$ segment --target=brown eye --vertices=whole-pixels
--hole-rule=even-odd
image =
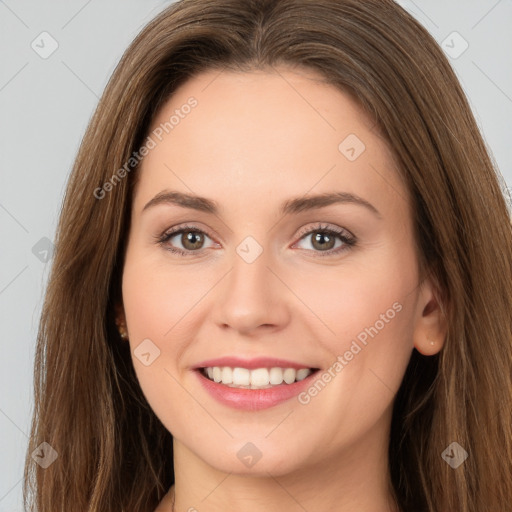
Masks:
[[[332,233],[324,231],[319,232],[312,232],[312,243],[313,247],[319,250],[328,250],[333,248],[335,244],[336,238]]]
[[[203,233],[196,231],[187,230],[181,232],[181,237],[180,241],[185,250],[191,250],[200,249],[204,242],[204,238]]]
[[[194,253],[201,253],[205,246],[207,239],[211,241],[211,246],[213,246],[213,242],[209,236],[197,227],[190,226],[181,226],[168,231],[157,237],[157,243],[159,244],[165,249],[169,251],[183,256],[190,255],[194,255]]]
[[[308,231],[303,231],[300,237],[299,243],[303,246],[298,248],[309,250],[316,256],[333,256],[338,255],[356,245],[356,237],[343,228],[318,225]],[[309,247],[302,245],[307,242]]]

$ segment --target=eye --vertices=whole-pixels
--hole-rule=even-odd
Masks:
[[[338,254],[347,250],[356,245],[356,238],[346,230],[338,227],[319,224],[312,229],[302,231],[299,236],[301,240],[298,243],[310,237],[312,250],[316,252],[316,256],[329,256]],[[194,253],[199,253],[204,249],[205,239],[212,240],[204,231],[195,226],[184,225],[175,227],[167,231],[156,237],[156,242],[170,252],[183,256],[188,256]],[[309,248],[300,247],[301,249],[310,250]],[[339,241],[337,248],[336,241]]]
[[[166,250],[185,256],[192,252],[200,252],[203,247],[206,238],[212,240],[205,232],[194,226],[179,226],[167,231],[157,237],[157,243],[161,244]],[[178,247],[174,246],[178,243]]]
[[[309,237],[310,242],[309,246],[313,248],[313,251],[319,253],[317,256],[327,256],[341,253],[356,245],[356,238],[347,231],[338,227],[319,224],[313,228],[301,233],[300,235],[301,239],[307,241]],[[336,241],[340,242],[336,248]]]

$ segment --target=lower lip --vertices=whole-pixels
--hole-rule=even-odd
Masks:
[[[253,411],[260,410],[272,407],[292,398],[298,395],[311,383],[311,379],[317,375],[318,370],[314,372],[301,381],[295,382],[291,384],[286,383],[265,389],[255,389],[235,388],[212,381],[202,374],[201,370],[195,370],[201,383],[208,392],[217,400],[221,403],[236,409]]]

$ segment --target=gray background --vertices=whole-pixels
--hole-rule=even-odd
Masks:
[[[0,0],[0,222],[1,236],[0,269],[1,354],[0,361],[0,512],[22,511],[21,498],[22,472],[33,404],[32,379],[35,339],[51,257],[51,247],[66,181],[84,131],[108,79],[124,50],[145,23],[172,2],[153,0]],[[450,60],[466,92],[487,144],[505,180],[503,187],[512,185],[511,121],[512,117],[512,30],[512,0],[414,0],[399,0],[401,4],[420,21],[451,56]],[[457,31],[470,46],[461,54],[465,43],[452,32]],[[59,46],[50,56],[44,55],[54,44]],[[46,31],[51,36],[39,36]]]

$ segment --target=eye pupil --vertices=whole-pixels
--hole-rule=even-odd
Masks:
[[[313,237],[313,247],[321,249],[326,249],[328,250],[334,247],[335,241],[335,237],[325,233],[326,232],[316,232]],[[319,243],[318,248],[315,244]],[[327,239],[327,243],[323,243],[326,241]]]

